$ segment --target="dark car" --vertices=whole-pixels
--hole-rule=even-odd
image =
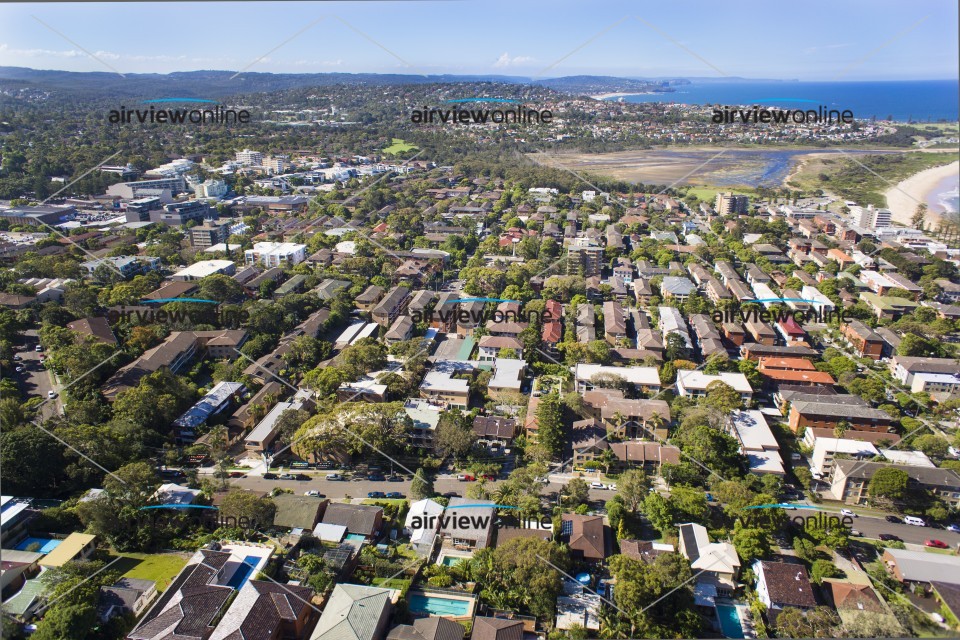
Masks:
[[[901,541],[901,538],[893,534],[887,533],[882,533],[878,535],[879,540],[884,541],[893,541],[891,542]]]
[[[385,481],[385,477],[383,476],[384,475],[371,473],[367,476],[367,480],[371,481],[380,482]]]
[[[453,491],[449,491],[442,494],[443,497],[450,498],[457,498],[461,497],[459,493]]]
[[[404,478],[402,476],[396,475],[392,475],[387,478],[387,481],[392,482],[403,482]]]
[[[382,492],[378,491],[372,491],[368,493],[367,497],[370,498],[385,498],[386,494]]]
[[[278,478],[277,474],[271,473],[264,473],[263,476],[264,479],[276,479]]]
[[[899,517],[891,515],[889,515],[885,517],[885,521],[892,523],[901,523],[902,521]]]
[[[299,473],[294,475],[294,479],[295,479],[299,481],[307,481],[311,479],[310,475]]]
[[[389,492],[386,494],[386,498],[395,499],[401,499],[404,497],[402,493],[398,492]]]
[[[247,475],[243,472],[238,471],[234,471],[229,473],[229,477],[232,478],[242,478],[246,476]]]

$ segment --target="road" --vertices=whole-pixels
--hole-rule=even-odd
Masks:
[[[935,539],[943,541],[955,549],[960,543],[960,534],[937,528],[929,527],[920,527],[903,524],[888,523],[882,518],[861,516],[854,519],[853,528],[859,531],[867,538],[876,539],[880,533],[887,533],[895,535],[907,543],[921,544],[928,539]],[[791,517],[798,512],[790,512]]]
[[[24,367],[25,371],[15,374],[18,386],[25,397],[38,397],[47,400],[49,390],[57,390],[52,373],[40,363],[39,358],[41,354],[34,351],[32,341],[26,350],[17,352],[22,360],[16,364]],[[51,400],[42,405],[40,409],[41,418],[46,419],[62,413],[59,395],[55,400]]]
[[[277,487],[288,489],[300,494],[312,489],[329,498],[341,499],[347,496],[354,498],[365,498],[369,492],[376,491],[387,492],[399,492],[408,498],[410,489],[411,481],[406,479],[400,482],[358,480],[336,481],[327,481],[317,474],[309,480],[291,480],[265,479],[260,476],[251,475],[241,478],[230,478],[229,483],[240,488],[258,492],[268,492]],[[440,477],[434,480],[434,489],[439,494],[453,492],[464,498],[468,486],[475,483],[459,481],[451,477]],[[605,502],[616,494],[612,491],[591,489],[589,493],[590,499],[599,502]],[[544,485],[544,495],[555,498],[557,493],[564,485],[557,481]],[[485,484],[489,489],[503,482],[499,480]],[[275,474],[281,471],[274,469]]]

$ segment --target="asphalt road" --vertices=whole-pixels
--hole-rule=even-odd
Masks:
[[[923,544],[925,540],[932,539],[943,541],[955,549],[960,545],[960,533],[951,532],[944,529],[929,527],[921,527],[904,524],[887,523],[884,518],[860,516],[854,519],[852,528],[862,533],[864,537],[876,539],[880,533],[887,533],[895,535],[907,543]],[[799,511],[790,512],[791,517]]]
[[[349,496],[353,498],[366,498],[367,494],[372,491],[391,492],[399,492],[408,498],[410,489],[411,481],[406,479],[400,482],[359,480],[327,481],[320,475],[315,475],[309,480],[291,480],[269,479],[251,475],[240,478],[230,478],[229,483],[240,488],[260,492],[268,492],[277,486],[301,494],[309,490],[315,490],[325,497],[339,499]],[[441,495],[448,492],[454,492],[463,498],[469,485],[474,483],[459,481],[454,478],[441,478],[434,480],[434,489]],[[590,489],[590,499],[602,502],[612,498],[615,492],[606,490],[596,490]],[[543,495],[555,497],[564,484],[552,482],[544,486]],[[503,481],[487,482],[487,487],[494,487]],[[280,470],[274,470],[279,476]]]
[[[46,400],[48,396],[48,391],[56,389],[52,373],[40,363],[39,358],[41,354],[34,351],[33,343],[30,343],[27,349],[16,353],[23,359],[15,364],[25,367],[25,371],[18,373],[13,373],[23,394],[28,397],[39,397]],[[60,396],[45,403],[40,409],[41,417],[49,418],[62,412],[60,405]]]

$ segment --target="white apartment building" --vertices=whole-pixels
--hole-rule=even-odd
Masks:
[[[209,179],[194,186],[194,194],[197,199],[210,199],[214,198],[218,199],[224,196],[229,190],[227,184],[221,180]]]
[[[857,206],[851,208],[851,217],[855,225],[869,230],[885,227],[891,227],[891,210],[883,208],[876,208],[872,205],[868,205],[866,208]]]
[[[245,251],[245,265],[260,264],[265,267],[292,266],[304,261],[306,257],[306,245],[302,244],[281,242],[259,242],[254,244],[253,248]]]
[[[749,402],[752,397],[753,390],[744,374],[737,372],[725,372],[715,375],[709,375],[697,370],[678,370],[676,384],[679,395],[695,398],[705,396],[709,385],[714,382],[723,382],[739,393],[744,402]]]
[[[236,161],[244,165],[253,166],[262,166],[264,155],[258,151],[253,151],[245,148],[244,150],[236,153]]]

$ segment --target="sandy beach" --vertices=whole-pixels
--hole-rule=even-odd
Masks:
[[[892,211],[892,221],[911,226],[911,218],[914,214],[919,203],[927,203],[930,192],[935,189],[939,182],[950,175],[960,173],[960,161],[956,161],[950,164],[925,170],[901,182],[895,187],[891,187],[885,194],[887,206]],[[929,211],[926,216],[926,224],[935,226],[940,217],[935,212]]]

